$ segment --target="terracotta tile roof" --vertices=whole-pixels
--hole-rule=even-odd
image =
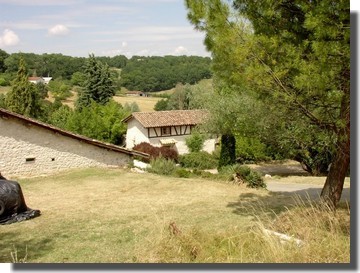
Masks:
[[[127,122],[131,119],[134,118],[141,123],[141,125],[145,128],[164,127],[169,126],[192,125],[196,125],[202,123],[208,115],[208,112],[205,110],[174,110],[170,111],[166,111],[144,112],[135,112],[131,115],[122,121]]]
[[[40,80],[43,78],[39,77],[28,77],[28,80]]]

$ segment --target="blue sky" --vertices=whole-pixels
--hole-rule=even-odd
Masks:
[[[50,53],[60,53],[73,56],[88,56],[89,53],[93,53],[97,56],[113,56],[122,54],[128,57],[135,55],[151,56],[156,55],[187,55],[210,56],[203,44],[204,34],[194,30],[186,18],[186,11],[183,0],[0,0],[0,48],[9,53],[17,52]],[[358,1],[351,0],[351,7],[358,10]]]
[[[114,56],[120,54],[128,56],[139,55],[149,56],[156,55],[187,55],[210,56],[203,44],[204,34],[194,30],[186,18],[186,11],[183,0],[63,0],[0,0],[0,48],[9,53],[17,52],[50,53],[60,53],[73,56],[88,56],[89,53],[93,53],[97,56]]]

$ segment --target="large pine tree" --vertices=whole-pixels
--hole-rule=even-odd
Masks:
[[[12,83],[12,88],[9,92],[6,97],[6,105],[8,109],[14,112],[27,116],[31,117],[36,118],[40,115],[41,111],[41,99],[34,84],[28,81],[28,76],[25,61],[21,57],[19,64],[19,68],[16,77]]]
[[[233,1],[215,0],[187,0],[188,18],[198,29],[206,33],[205,44],[212,54],[215,77],[237,90],[237,86],[242,86],[242,91],[254,91],[259,94],[259,98],[268,104],[270,109],[284,113],[277,122],[286,124],[287,128],[296,128],[307,136],[311,135],[320,143],[322,134],[334,139],[332,146],[333,154],[331,166],[321,196],[334,208],[340,200],[345,177],[349,169],[350,159],[350,8],[348,0],[295,1],[283,0],[237,0]]]
[[[92,100],[102,105],[105,105],[115,93],[115,88],[112,81],[109,66],[100,62],[92,53],[88,59],[86,63],[85,72],[86,76],[86,80],[84,89],[80,93],[77,102],[77,108],[81,109],[81,108],[89,106]]]

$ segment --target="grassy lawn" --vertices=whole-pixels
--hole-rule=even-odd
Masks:
[[[265,190],[257,190],[222,182],[203,179],[191,179],[167,177],[150,174],[136,174],[122,169],[86,169],[67,172],[51,176],[18,180],[22,187],[27,205],[31,208],[41,210],[42,215],[31,220],[9,225],[0,225],[0,262],[97,262],[221,262],[349,262],[349,209],[344,206],[339,210],[335,221],[327,222],[325,232],[316,222],[316,227],[311,227],[301,216],[305,208],[289,210],[293,201],[290,197],[271,193]],[[265,238],[258,230],[261,225],[292,234],[294,227],[303,226],[296,236],[310,243],[302,248],[275,243]],[[321,236],[317,240],[307,236]],[[312,234],[311,229],[316,229],[316,234]],[[332,226],[339,231],[334,233]],[[313,223],[313,215],[309,220]]]

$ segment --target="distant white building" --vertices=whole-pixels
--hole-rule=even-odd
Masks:
[[[152,144],[154,146],[170,146],[175,148],[179,154],[184,154],[189,152],[186,143],[186,139],[191,133],[194,127],[199,124],[203,123],[208,115],[208,112],[203,110],[174,110],[170,111],[140,112],[134,112],[122,121],[127,123],[126,146],[127,149],[131,149],[136,145],[145,142]],[[207,139],[204,144],[203,150],[210,153],[214,151],[215,147],[215,139]]]
[[[36,84],[42,83],[44,84],[48,84],[52,78],[53,77],[30,77],[28,78],[29,82]]]

